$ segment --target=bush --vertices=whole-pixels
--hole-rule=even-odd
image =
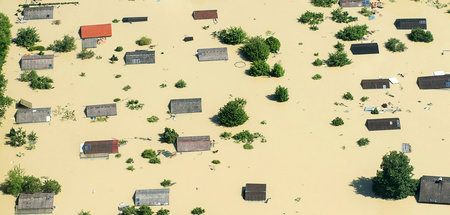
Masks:
[[[116,98],[112,101],[117,102],[118,102],[122,99],[119,98]]]
[[[127,165],[128,164],[134,163],[134,159],[132,158],[128,158],[126,161]]]
[[[323,77],[319,74],[316,74],[311,78],[314,80],[319,80]]]
[[[72,51],[76,49],[75,40],[75,38],[71,36],[67,35],[65,35],[62,40],[55,40],[53,44],[49,46],[50,49],[56,52],[68,52]]]
[[[172,182],[171,181],[171,180],[164,179],[160,184],[161,186],[166,187],[170,186]]]
[[[123,87],[122,90],[127,91],[131,89],[131,86],[129,85],[127,85]]]
[[[6,110],[13,102],[12,98],[9,97],[5,95],[5,93],[7,85],[7,80],[4,75],[4,74],[1,73],[3,64],[5,63],[5,61],[9,48],[9,46],[11,42],[11,33],[10,29],[12,26],[9,19],[5,14],[1,13],[0,14],[0,69],[0,119],[4,118],[6,111]],[[1,126],[1,121],[0,124]]]
[[[116,78],[121,78],[123,76],[119,74],[114,76]]]
[[[31,46],[33,47],[29,47],[28,50],[29,51],[45,51],[45,47],[43,46]]]
[[[339,1],[337,0],[313,0],[311,1],[314,6],[321,7],[331,7],[332,5],[337,3]]]
[[[216,164],[216,165],[221,163],[220,160],[212,160],[212,162],[210,163]]]
[[[412,29],[410,34],[408,34],[408,38],[412,41],[417,42],[424,42],[428,43],[434,41],[432,33],[430,31],[426,31],[420,28],[415,28],[417,29]]]
[[[55,180],[54,180],[48,179],[50,180],[45,180],[43,185],[42,187],[42,191],[46,193],[53,193],[57,194],[61,192],[61,185]]]
[[[348,92],[344,93],[344,95],[342,97],[343,99],[348,100],[353,100],[354,99],[351,93],[349,92]]]
[[[175,87],[178,88],[182,88],[186,87],[187,84],[186,83],[184,80],[181,79],[175,83]]]
[[[144,158],[155,158],[157,155],[155,151],[151,149],[147,149],[145,150],[141,153],[141,156]]]
[[[368,26],[366,25],[356,25],[354,26],[348,26],[341,30],[337,33],[337,37],[345,41],[350,41],[359,40],[363,39],[363,38],[367,33]]]
[[[135,169],[133,165],[130,165],[129,167],[128,165],[126,169],[130,171],[134,171]]]
[[[360,98],[360,101],[363,102],[367,101],[369,98],[369,97],[364,96]]]
[[[139,110],[143,108],[144,104],[140,103],[139,104],[139,100],[132,100],[134,99],[127,101],[126,106],[128,108],[131,110]]]
[[[224,132],[220,134],[220,138],[227,140],[231,138],[232,137],[232,133],[230,132]]]
[[[82,60],[86,59],[90,59],[90,58],[94,57],[95,53],[93,52],[95,51],[84,49],[78,54],[78,57],[82,59]]]
[[[317,12],[318,13],[314,12],[306,11],[305,13],[300,16],[300,18],[298,18],[298,22],[299,22],[303,24],[316,25],[322,23],[324,19],[323,17],[323,13]]]
[[[50,89],[54,87],[50,84],[54,82],[53,81],[51,78],[43,76],[38,76],[37,78],[32,80],[30,85],[32,89]]]
[[[337,49],[337,51],[344,51],[345,45],[342,43],[341,43],[338,41],[336,45],[333,47]]]
[[[359,18],[350,16],[349,15],[347,11],[343,11],[342,8],[337,8],[339,9],[336,9],[331,12],[332,16],[332,20],[338,23],[348,23],[359,20],[357,19]]]
[[[240,142],[245,143],[249,143],[253,142],[255,138],[257,138],[258,137],[254,134],[253,134],[247,130],[245,130],[241,132],[236,134],[233,136],[232,137],[235,141],[235,142],[239,143]]]
[[[116,52],[120,52],[123,51],[123,47],[121,46],[117,46],[115,50]]]
[[[321,59],[317,58],[313,63],[314,66],[322,66],[323,65],[323,61]]]
[[[142,205],[139,209],[137,215],[152,215],[153,213],[153,212],[150,207],[146,205]]]
[[[80,210],[82,211],[77,214],[79,215],[90,215],[92,214],[88,211]]]
[[[114,23],[117,23],[121,21],[117,19],[115,19],[111,21]]]
[[[118,61],[118,57],[113,54],[111,58],[109,59],[111,63],[115,63],[114,62]]]
[[[159,158],[158,157],[154,157],[149,159],[149,163],[156,164],[160,164],[161,162]]]
[[[22,188],[22,193],[33,194],[41,191],[42,183],[39,178],[37,178],[33,176],[24,176],[23,179]]]
[[[115,158],[121,158],[121,154],[120,153],[116,153],[118,154],[115,154]]]
[[[244,108],[246,104],[246,100],[241,98],[237,98],[234,100],[229,102],[219,110],[218,117],[218,123],[221,125],[228,127],[232,127],[241,125],[245,123],[248,119],[249,118],[244,109]]]
[[[385,44],[385,46],[389,51],[394,52],[402,52],[406,49],[407,49],[404,43],[400,42],[401,41],[395,38],[391,38]]]
[[[372,110],[371,113],[372,114],[379,114],[379,112],[377,108],[376,108]]]
[[[8,176],[5,180],[5,182],[1,184],[2,189],[5,194],[10,194],[16,196],[17,196],[22,192],[22,188],[24,173],[23,169],[17,166],[16,165],[13,169],[8,171]]]
[[[40,38],[39,34],[36,32],[36,28],[32,27],[28,27],[26,28],[22,28],[18,29],[18,31],[17,38],[13,41],[19,46],[26,47],[30,47],[34,45],[36,43],[41,41]]]
[[[10,130],[9,136],[8,134],[10,140],[9,143],[12,146],[18,147],[23,145],[26,144],[26,132],[20,128],[16,129],[12,128]]]
[[[370,142],[368,138],[360,138],[357,142],[358,145],[360,146],[364,146],[369,144]]]
[[[154,116],[152,116],[148,118],[147,119],[148,122],[151,123],[157,122],[159,119],[158,117],[153,115]]]
[[[278,102],[284,102],[289,100],[288,89],[284,87],[280,86],[278,86],[275,91],[275,96]]]
[[[38,138],[38,137],[36,133],[32,131],[31,133],[27,135],[27,138],[29,142],[35,144]]]
[[[257,60],[253,62],[251,68],[250,66],[249,74],[252,76],[269,76],[270,74],[270,67],[265,61],[261,60]]]
[[[344,124],[344,122],[342,118],[338,117],[336,117],[336,118],[332,120],[332,125],[335,126],[340,126]]]
[[[245,31],[240,27],[229,27],[229,28],[221,30],[222,31],[215,32],[216,37],[223,43],[233,45],[240,44],[244,43],[247,37],[247,35]]]
[[[335,67],[337,66],[342,67],[346,65],[351,64],[352,62],[351,60],[347,58],[347,53],[338,51],[334,53],[329,53],[329,57],[327,61],[326,62],[329,67]]]
[[[191,212],[191,214],[196,215],[200,215],[206,212],[205,211],[205,210],[200,207],[198,207],[194,208]]]
[[[157,211],[156,215],[169,215],[170,211],[167,209],[165,209],[161,208],[161,209]]]
[[[164,143],[174,144],[176,141],[176,140],[179,136],[177,132],[173,129],[168,128],[166,127],[163,134],[162,133],[161,137]]]
[[[136,40],[136,44],[140,46],[148,45],[150,44],[152,40],[149,38],[144,36],[140,38],[141,39]]]
[[[364,16],[367,16],[368,17],[374,14],[374,13],[373,11],[368,9],[369,8],[364,7],[358,12]]]
[[[270,75],[274,77],[280,77],[284,76],[285,72],[284,68],[279,64],[277,63],[275,63]]]
[[[247,143],[243,145],[243,148],[247,150],[250,150],[254,148],[252,144]]]
[[[258,36],[259,37],[253,37],[249,39],[245,42],[245,44],[240,50],[245,56],[249,60],[253,62],[259,60],[263,60],[263,61],[267,60],[268,57],[270,53],[270,48],[267,44],[263,38]]]
[[[272,36],[271,36],[267,38],[266,39],[265,41],[268,46],[269,46],[270,52],[275,53],[280,50],[281,43],[280,42],[278,39]]]

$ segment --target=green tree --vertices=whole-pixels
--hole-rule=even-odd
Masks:
[[[37,134],[33,131],[29,134],[28,134],[27,138],[29,142],[34,144],[35,142],[36,144],[37,138],[38,140]]]
[[[161,135],[162,141],[166,143],[173,144],[177,141],[176,140],[179,136],[177,132],[173,129],[167,128],[167,126],[164,130],[163,134]]]
[[[338,41],[336,45],[333,47],[337,49],[337,51],[344,51],[345,45],[342,43],[341,43]]]
[[[240,50],[245,56],[247,59],[253,62],[257,60],[261,60],[266,61],[270,53],[270,48],[262,37],[258,36],[257,37],[253,37],[249,39],[245,42],[245,44]]]
[[[289,98],[288,89],[284,87],[280,86],[278,86],[275,91],[275,97],[276,97],[278,102],[284,102],[289,100]]]
[[[49,48],[56,52],[68,52],[72,51],[76,49],[75,40],[75,38],[71,36],[67,35],[65,35],[62,40],[55,40],[53,44]]]
[[[150,149],[148,149],[144,150],[141,154],[141,156],[144,158],[153,158],[157,156],[156,152],[154,150]]]
[[[331,7],[332,5],[337,3],[339,1],[337,0],[313,0],[311,1],[314,6],[321,7]]]
[[[408,38],[412,41],[417,42],[423,42],[428,43],[433,41],[434,39],[432,34],[430,31],[426,31],[420,28],[415,28],[417,29],[412,29],[410,34],[408,34]]]
[[[358,145],[360,146],[364,146],[369,144],[370,142],[371,141],[367,138],[360,138],[357,142]]]
[[[298,17],[298,22],[303,23],[301,24],[317,25],[324,21],[324,18],[323,13],[317,12],[306,11],[306,12],[301,15],[299,19]]]
[[[413,196],[418,189],[419,181],[412,178],[414,168],[409,164],[410,160],[406,155],[400,152],[392,151],[387,154],[383,156],[381,166],[380,164],[381,171],[377,170],[376,177],[372,178],[373,184],[372,188],[375,194],[385,199],[401,199],[405,198],[409,196]]]
[[[53,193],[57,194],[61,192],[61,186],[56,180],[48,179],[49,180],[45,180],[43,185],[42,187],[42,191],[46,193]]]
[[[394,52],[402,52],[406,50],[407,48],[404,43],[403,43],[399,40],[395,38],[390,38],[385,44],[385,46],[389,51]]]
[[[34,89],[49,89],[53,88],[52,84],[50,83],[53,83],[53,79],[49,78],[51,77],[42,76],[38,76],[36,79],[32,79],[30,85],[31,88]]]
[[[268,46],[269,46],[270,52],[275,53],[280,50],[281,43],[280,42],[278,39],[272,36],[271,36],[267,38],[266,39],[265,41]]]
[[[77,214],[79,215],[91,215],[90,211],[88,211],[80,210],[82,211]]]
[[[194,208],[191,212],[191,214],[196,215],[200,215],[205,213],[205,210],[204,209],[200,207],[198,207]]]
[[[161,186],[166,187],[170,186],[172,182],[171,181],[171,180],[164,179],[160,184]]]
[[[37,178],[33,176],[24,176],[23,179],[22,188],[22,192],[24,193],[33,194],[41,191],[42,185],[42,183],[39,178]]]
[[[329,57],[327,61],[326,62],[329,67],[335,67],[337,66],[342,67],[344,66],[352,63],[353,62],[349,59],[348,58],[346,53],[341,51],[338,51],[334,53],[329,53]]]
[[[167,209],[165,209],[161,208],[161,209],[157,211],[156,215],[169,215],[170,211]]]
[[[347,11],[343,11],[342,8],[337,8],[331,12],[332,16],[331,19],[336,22],[339,23],[347,23],[355,21],[359,20],[357,19],[359,18],[350,16],[348,12]]]
[[[23,145],[26,144],[26,133],[21,127],[17,129],[12,128],[10,129],[10,133],[8,134],[9,138],[10,139],[9,144],[13,146],[18,147]]]
[[[339,31],[338,30],[337,37],[340,39],[345,40],[343,41],[348,41],[361,40],[367,33],[368,26],[366,25],[357,25],[353,26],[348,26],[343,29]]]
[[[151,42],[152,41],[151,38],[149,38],[144,36],[140,38],[141,39],[136,40],[136,44],[140,46],[149,45]]]
[[[342,97],[343,99],[348,100],[353,100],[354,99],[353,95],[349,92],[348,92],[344,93],[344,95]]]
[[[152,215],[154,213],[149,206],[145,205],[142,205],[139,209],[137,214],[140,215]]]
[[[233,45],[240,44],[244,43],[247,38],[247,33],[240,27],[230,27],[214,33],[214,35],[223,43]]]
[[[184,80],[181,79],[175,83],[175,87],[178,88],[182,88],[186,87],[187,84],[186,83]]]
[[[314,66],[322,66],[323,65],[323,61],[319,58],[316,58],[316,59],[313,63]]]
[[[40,38],[39,34],[37,33],[36,28],[32,27],[28,27],[26,28],[22,28],[18,29],[18,32],[17,37],[15,40],[15,42],[18,46],[27,47],[27,48],[32,46],[36,43],[41,41]]]
[[[331,124],[334,126],[340,126],[344,124],[344,122],[342,118],[338,117],[334,118],[336,119],[333,119]]]
[[[4,193],[6,194],[10,194],[16,196],[18,196],[22,191],[22,185],[24,181],[24,170],[19,167],[20,166],[16,166],[11,170],[9,170],[7,175],[8,177],[6,178],[4,183],[2,183],[1,187]]]
[[[7,84],[7,81],[4,75],[1,73],[3,64],[5,63],[5,61],[9,48],[9,46],[11,42],[11,33],[10,29],[12,26],[10,22],[8,17],[4,14],[0,12],[0,119],[4,118],[4,116],[8,107],[13,103],[13,99],[5,95],[6,88]],[[0,124],[1,126],[1,121]]]
[[[127,207],[123,209],[121,215],[138,215],[138,209],[134,206],[130,206],[132,207]]]
[[[123,47],[121,46],[117,46],[115,50],[116,52],[120,52],[123,51]]]
[[[85,49],[84,49],[78,54],[78,58],[83,59],[81,60],[88,59],[89,59],[95,56],[95,55],[94,51]]]
[[[241,125],[245,123],[249,118],[244,109],[244,108],[246,104],[246,100],[241,98],[235,98],[235,100],[229,102],[219,110],[218,117],[218,123],[221,125],[228,127],[232,127]]]
[[[252,76],[269,76],[270,74],[270,66],[263,60],[257,60],[253,62],[251,68],[250,66],[249,74]]]
[[[271,71],[270,75],[274,77],[280,77],[284,76],[285,72],[284,68],[279,64],[277,63],[275,63],[273,69]]]

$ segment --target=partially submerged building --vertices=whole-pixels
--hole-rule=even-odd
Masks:
[[[420,180],[419,197],[418,202],[423,203],[449,204],[450,204],[450,177],[430,176],[422,176]]]
[[[427,23],[425,18],[407,18],[405,19],[396,19],[396,21],[394,23],[397,29],[402,30],[409,30],[417,28],[420,28],[426,30],[427,28]]]
[[[244,189],[244,199],[248,201],[262,201],[266,200],[266,184],[246,184],[245,188]]]
[[[82,39],[82,49],[92,48],[96,48],[98,43],[98,38],[85,38],[87,39]]]
[[[50,122],[51,116],[51,108],[34,108],[30,109],[18,109],[15,115],[15,120],[17,124],[28,123],[33,123]]]
[[[197,52],[197,56],[199,61],[213,61],[228,60],[228,56],[227,49],[226,47],[222,48],[214,48],[198,49]]]
[[[122,22],[125,22],[123,23],[128,22],[130,23],[135,22],[143,22],[148,21],[148,17],[124,17],[122,20]]]
[[[80,30],[80,34],[82,39],[91,38],[96,38],[111,37],[112,35],[112,29],[111,24],[101,24],[97,25],[91,25],[81,26]]]
[[[85,112],[86,116],[92,118],[99,117],[116,116],[117,114],[116,104],[114,103],[110,103],[112,104],[108,104],[92,105],[86,106]]]
[[[49,69],[53,69],[53,67],[54,55],[34,55],[32,56],[23,56],[20,61],[21,70],[36,70]]]
[[[340,6],[343,7],[361,7],[365,5],[369,5],[370,3],[370,1],[368,0],[340,0],[339,3]]]
[[[192,15],[193,15],[194,20],[212,19],[217,19],[218,17],[218,15],[217,10],[196,10],[198,11],[194,11]]]
[[[166,188],[164,189],[153,189],[137,190],[135,191],[134,200],[136,206],[140,206],[145,205],[150,206],[154,206],[169,205],[169,193],[170,189]]]
[[[379,54],[379,48],[377,43],[361,43],[359,44],[351,44],[351,45],[350,49],[353,55],[373,54]]]
[[[417,82],[418,85],[420,89],[450,89],[450,74],[445,75],[431,76],[418,77]]]
[[[203,151],[209,151],[211,146],[210,137],[211,136],[186,136],[184,137],[178,137],[176,141],[176,150],[179,152],[184,152]]]
[[[389,79],[367,79],[361,81],[361,85],[363,89],[389,89],[390,87],[390,83]]]
[[[18,108],[19,107],[31,109],[32,107],[32,103],[26,100],[22,99],[21,98],[17,104]]]
[[[400,122],[399,118],[382,118],[380,119],[367,119],[366,123],[366,127],[367,127],[369,131],[386,130],[402,129],[401,128]]]
[[[170,112],[174,114],[185,113],[193,113],[202,112],[201,98],[190,98],[188,99],[174,99],[170,100]]]
[[[18,198],[17,203],[15,210],[15,214],[50,214],[52,213],[54,208],[53,203],[54,197],[54,193],[41,193],[29,194],[21,193]]]
[[[24,8],[22,13],[23,15],[23,19],[26,20],[46,19],[53,19],[54,6],[46,6],[44,7],[32,7]]]
[[[83,158],[97,158],[101,157],[108,158],[109,154],[118,153],[119,153],[119,141],[117,140],[102,140],[98,141],[87,141],[81,144],[80,151],[80,157]]]
[[[154,64],[155,62],[155,51],[141,50],[137,50],[133,52],[126,52],[125,57],[125,63],[128,64]]]

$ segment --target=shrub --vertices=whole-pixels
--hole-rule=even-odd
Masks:
[[[1,184],[2,189],[5,194],[10,194],[16,196],[18,196],[22,191],[22,187],[24,174],[24,170],[17,166],[16,166],[11,170],[9,170],[7,176],[8,176],[5,180],[5,182]]]
[[[314,6],[321,7],[331,7],[332,5],[337,3],[339,1],[337,0],[313,0],[311,1]]]
[[[385,46],[389,51],[394,52],[402,52],[406,49],[407,49],[404,43],[403,43],[399,40],[395,38],[390,38],[385,44]]]
[[[252,144],[247,143],[243,145],[243,148],[247,150],[250,150],[254,148]]]
[[[313,63],[314,66],[322,66],[323,65],[323,61],[321,59],[317,58]]]
[[[28,27],[26,28],[22,28],[18,29],[17,38],[13,41],[19,46],[26,47],[30,47],[34,45],[36,43],[41,41],[40,38],[39,34],[37,33],[36,28],[32,27]]]
[[[61,185],[55,180],[47,179],[49,180],[45,180],[43,185],[42,187],[42,191],[46,193],[52,193],[59,194],[57,193],[61,192]]]
[[[175,83],[175,87],[178,88],[182,88],[186,87],[187,84],[186,83],[184,80],[181,79]]]
[[[90,211],[88,211],[80,210],[82,211],[77,214],[79,215],[91,215]]]
[[[42,51],[41,51],[37,54],[41,56],[44,55],[46,54]]]
[[[166,187],[170,186],[172,182],[171,181],[171,180],[164,179],[160,184],[161,186]]]
[[[371,113],[372,114],[379,114],[379,112],[377,108],[376,108],[372,110]]]
[[[143,108],[144,104],[140,103],[139,104],[139,100],[132,100],[134,99],[127,101],[126,106],[128,108],[131,110],[139,110]]]
[[[121,46],[117,46],[115,50],[116,52],[120,52],[123,51],[123,47]]]
[[[353,100],[354,99],[351,93],[349,92],[348,92],[344,93],[344,95],[342,97],[343,99],[348,100]]]
[[[111,63],[115,63],[114,62],[118,61],[118,57],[113,54],[111,58],[109,59]]]
[[[424,42],[428,43],[434,41],[432,33],[430,31],[426,31],[420,28],[415,28],[417,29],[412,29],[410,34],[408,34],[408,38],[412,41],[417,42]]]
[[[177,132],[173,129],[168,128],[166,127],[162,135],[161,134],[162,141],[166,143],[173,144],[177,141],[176,140],[179,136]]]
[[[153,115],[154,116],[152,116],[148,118],[147,119],[148,122],[151,123],[157,122],[159,119],[158,117]]]
[[[34,70],[30,70],[32,71],[25,71],[21,73],[19,80],[23,82],[31,82],[34,78],[35,80],[38,76],[36,71]]]
[[[274,77],[280,77],[284,76],[285,72],[284,68],[279,64],[277,63],[275,63],[273,69],[271,71],[270,75]]]
[[[269,76],[270,74],[270,66],[263,60],[257,60],[253,62],[251,68],[250,66],[249,74],[252,76]]]
[[[148,149],[144,150],[141,154],[141,156],[144,158],[153,158],[157,156],[156,152],[154,150],[150,149]]]
[[[153,212],[150,207],[146,205],[142,205],[139,209],[137,215],[152,215],[153,213]]]
[[[45,51],[45,47],[43,46],[32,46],[28,48],[28,51]]]
[[[111,21],[114,23],[117,23],[121,21],[117,19],[115,19]]]
[[[132,158],[128,158],[126,161],[127,165],[128,164],[134,163],[134,159]]]
[[[136,40],[136,44],[140,46],[148,45],[150,44],[152,40],[149,38],[144,36],[140,38],[141,39]]]
[[[200,215],[206,212],[205,211],[205,210],[200,207],[198,207],[194,208],[191,212],[191,214],[196,215]]]
[[[281,43],[280,42],[278,39],[272,36],[271,36],[267,38],[266,39],[265,41],[268,46],[269,46],[270,52],[275,53],[280,50]]]
[[[317,25],[324,21],[323,14],[324,13],[316,12],[318,13],[314,12],[307,11],[303,14],[302,14],[300,18],[298,18],[298,22],[302,23],[303,24],[309,24],[311,30],[318,30],[318,29]]]
[[[221,163],[220,160],[212,160],[212,162],[210,163],[216,164],[216,165]]]
[[[11,145],[16,147],[21,146],[25,144],[26,144],[26,132],[20,128],[16,129],[12,128],[10,130],[9,136],[8,134],[10,140],[9,143]]]
[[[164,88],[168,86],[164,83],[163,83],[159,85],[161,87],[159,88]]]
[[[117,102],[118,102],[122,99],[119,98],[116,98],[112,101]]]
[[[247,35],[245,31],[240,27],[230,27],[226,29],[224,29],[222,30],[214,33],[215,35],[222,43],[229,44],[233,45],[240,44],[244,43],[247,37]]]
[[[49,89],[53,88],[51,84],[54,81],[51,78],[43,76],[39,76],[35,79],[32,79],[31,82],[30,87],[33,89]]]
[[[85,74],[87,73],[84,72],[80,73],[81,78],[82,77],[85,77],[87,75]]]
[[[344,49],[345,45],[342,43],[341,43],[338,41],[336,45],[333,47],[337,49],[337,51],[344,51]]]
[[[129,167],[128,165],[126,169],[130,171],[134,171],[135,169],[133,165],[129,165]]]
[[[246,104],[246,100],[241,98],[237,98],[234,100],[229,102],[219,110],[218,117],[218,123],[221,125],[228,127],[232,127],[241,125],[245,123],[248,119],[249,118],[244,109],[244,108]]]
[[[366,25],[356,25],[354,26],[348,26],[341,30],[337,33],[337,37],[345,41],[350,41],[359,40],[363,39],[363,38],[367,33],[368,26]]]
[[[284,87],[280,86],[278,86],[275,91],[275,96],[278,102],[284,102],[289,100],[288,89]]]
[[[358,145],[360,146],[364,146],[369,144],[370,142],[368,138],[360,138],[357,142]]]
[[[336,118],[332,120],[332,125],[335,126],[340,126],[344,124],[344,122],[342,118],[338,117],[336,117]]]
[[[316,74],[311,78],[314,80],[319,80],[323,77],[319,74]]]
[[[121,78],[123,76],[119,74],[114,76],[116,77],[114,78]]]
[[[27,138],[30,143],[36,143],[36,142],[38,138],[37,134],[33,131],[31,133],[27,135]]]
[[[68,52],[72,51],[76,49],[75,40],[75,38],[71,36],[67,35],[65,35],[62,40],[55,40],[53,44],[50,46],[48,47],[52,50],[56,52]]]
[[[149,159],[149,163],[156,164],[160,164],[161,162],[159,158],[158,157],[154,157]]]
[[[78,55],[78,57],[82,59],[82,60],[86,59],[90,59],[90,58],[94,57],[95,53],[91,50],[83,49]]]
[[[118,154],[115,154],[115,158],[121,158],[121,154],[120,153],[116,153]]]
[[[363,102],[367,101],[369,98],[369,97],[364,96],[360,98],[360,101]]]
[[[363,7],[362,7],[360,11],[358,12],[364,16],[368,16],[366,17],[373,15],[374,13],[373,11],[368,9],[369,8]]]
[[[127,91],[131,89],[131,86],[129,85],[127,85],[122,88],[124,91]]]
[[[329,53],[329,57],[327,61],[326,62],[329,67],[335,67],[337,66],[342,67],[346,65],[351,64],[352,62],[349,58],[348,60],[347,53],[338,51],[334,53]]]
[[[336,9],[331,12],[332,16],[332,20],[338,23],[347,23],[355,21],[359,20],[358,19],[357,17],[353,17],[349,15],[347,11],[343,11],[342,8],[337,8],[339,9]]]
[[[9,97],[5,95],[5,93],[7,86],[7,80],[4,75],[4,74],[1,73],[3,64],[5,63],[4,59],[6,59],[11,41],[11,33],[10,29],[12,26],[9,19],[5,14],[1,13],[0,14],[0,60],[0,115],[0,120],[4,118],[7,109],[13,102],[12,98]],[[0,122],[0,126],[1,124],[1,120]]]
[[[39,178],[37,178],[33,176],[24,176],[23,179],[22,188],[22,193],[33,194],[41,191],[42,183]]]
[[[262,37],[256,36],[258,37],[253,37],[249,39],[245,42],[245,44],[240,50],[245,56],[247,58],[251,61],[253,62],[257,60],[261,60],[266,61],[270,53],[270,48]]]
[[[170,211],[167,209],[165,209],[161,208],[161,209],[157,211],[156,215],[169,215]]]
[[[255,138],[257,138],[258,137],[254,134],[253,134],[247,130],[245,130],[243,131],[238,133],[231,137],[238,143],[241,142],[245,143],[249,143],[253,142]]]
[[[230,132],[224,132],[220,134],[220,138],[227,140],[231,138],[232,137],[232,133]]]

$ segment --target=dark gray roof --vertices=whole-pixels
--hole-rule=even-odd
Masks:
[[[86,116],[89,117],[97,117],[112,116],[116,116],[117,114],[116,104],[114,103],[110,103],[112,104],[108,104],[92,105],[86,106]]]
[[[389,79],[367,79],[361,81],[361,85],[363,89],[386,89],[390,88],[390,83]]]
[[[23,56],[20,63],[21,65],[21,70],[33,70],[48,69],[52,69],[53,67],[53,65],[54,55],[34,55],[32,56]]]
[[[367,127],[369,131],[382,130],[386,130],[401,129],[400,121],[399,118],[383,118],[379,119],[367,119],[366,124]]]
[[[25,8],[24,7],[23,14],[25,20],[44,19],[53,19],[53,13],[54,7],[52,6],[46,6],[44,7],[33,7]]]
[[[175,114],[182,113],[191,113],[202,112],[201,98],[190,98],[188,99],[172,99],[170,102],[170,112]]]
[[[198,49],[197,52],[197,56],[199,61],[211,61],[228,60],[227,48],[226,47],[224,48],[214,48]]]
[[[54,193],[43,193],[27,194],[23,193],[18,197],[17,206],[17,210],[41,209],[53,209],[53,205]]]
[[[182,152],[201,151],[209,151],[210,149],[211,144],[210,140],[210,136],[187,136],[183,137],[178,137],[176,143],[176,148],[178,152]]]
[[[350,49],[353,55],[371,54],[378,54],[379,52],[378,44],[376,43],[362,43],[358,44],[351,44],[351,48]]]
[[[122,22],[139,22],[148,21],[148,17],[124,17],[122,20]]]
[[[245,190],[244,197],[245,200],[254,201],[262,201],[266,199],[266,184],[246,184]]]
[[[136,207],[137,206],[141,206],[143,205],[152,206],[169,205],[169,193],[170,189],[147,189],[145,190],[136,190],[134,198]]]
[[[445,88],[450,89],[450,74],[446,74],[448,75],[430,76],[418,77],[417,82],[418,85],[420,89],[443,89]]]
[[[125,63],[128,64],[154,64],[155,62],[155,51],[139,50],[137,50],[133,52],[126,52],[125,57]]]
[[[50,122],[51,114],[51,108],[35,108],[31,109],[21,109],[17,110],[15,117],[15,119],[17,124],[26,123],[35,123],[46,122]]]
[[[96,48],[97,46],[98,39],[96,38],[85,38],[87,39],[82,39],[82,49],[91,48]]]
[[[416,28],[427,29],[427,23],[425,18],[406,18],[404,19],[396,19],[396,21],[394,23],[397,29],[402,30],[408,30]]]
[[[343,7],[361,7],[363,6],[363,2],[367,2],[366,1],[360,0],[340,0],[339,3],[340,6]]]
[[[419,198],[418,202],[425,203],[449,204],[450,204],[450,177],[430,176],[422,176],[420,182]]]

